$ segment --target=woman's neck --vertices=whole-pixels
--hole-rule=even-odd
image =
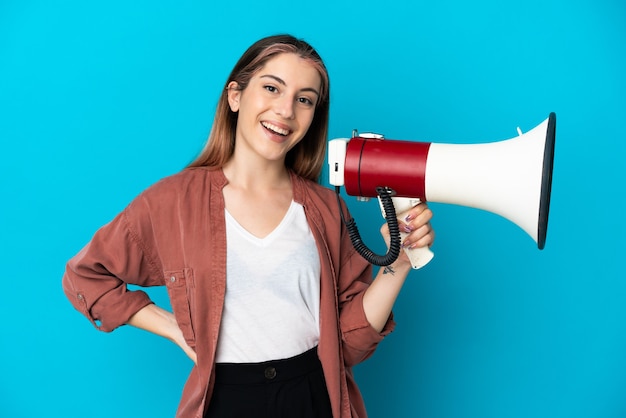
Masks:
[[[222,190],[226,209],[230,214],[242,227],[255,236],[261,238],[265,237],[279,225],[289,208],[293,197],[291,181],[289,172],[285,166],[280,164],[254,166],[250,164],[241,164],[236,160],[232,160],[223,166],[223,172],[229,183]]]
[[[289,172],[283,163],[276,163],[252,164],[248,161],[243,161],[233,158],[223,166],[224,174],[228,180],[230,185],[243,189],[258,190],[278,189],[276,188],[290,187],[291,182]]]

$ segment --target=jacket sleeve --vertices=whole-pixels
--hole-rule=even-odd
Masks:
[[[372,281],[373,266],[357,253],[352,244],[345,228],[342,233],[341,252],[341,263],[338,274],[339,319],[344,349],[344,361],[349,367],[365,360],[373,354],[379,342],[394,329],[393,313],[380,333],[372,327],[367,319],[363,305],[363,298],[365,293]]]
[[[91,321],[101,331],[109,332],[126,323],[132,315],[152,302],[145,292],[138,290],[132,291],[127,288],[127,284],[150,286],[160,284],[160,268],[150,255],[146,253],[146,243],[140,239],[139,229],[150,230],[149,213],[139,197],[112,221],[98,230],[87,245],[67,263],[66,270],[62,281],[64,292],[74,307]]]

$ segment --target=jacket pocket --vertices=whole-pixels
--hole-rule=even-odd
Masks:
[[[165,282],[171,305],[177,322],[188,345],[195,350],[195,335],[192,318],[194,291],[194,282],[193,271],[190,267],[179,270],[165,271]]]

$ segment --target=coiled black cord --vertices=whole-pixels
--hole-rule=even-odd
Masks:
[[[385,217],[389,228],[390,238],[390,245],[388,251],[384,256],[376,254],[365,245],[362,240],[354,219],[347,220],[346,222],[339,197],[339,187],[336,185],[336,194],[342,221],[346,227],[353,245],[357,252],[370,263],[379,266],[387,266],[396,261],[400,253],[401,247],[401,240],[399,227],[392,199],[394,191],[387,187],[377,187],[376,191],[380,198],[381,203],[385,212]]]

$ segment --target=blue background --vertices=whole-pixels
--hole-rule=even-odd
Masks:
[[[262,36],[288,31],[313,43],[325,59],[332,79],[331,137],[348,137],[352,130],[383,132],[389,138],[458,143],[501,140],[536,126],[554,110],[558,119],[552,202],[546,247],[542,252],[521,229],[500,217],[480,210],[433,203],[437,236],[434,261],[410,277],[396,305],[397,328],[380,347],[375,356],[355,369],[371,417],[486,418],[626,417],[626,276],[623,270],[625,230],[623,188],[626,130],[626,5],[619,0],[433,1],[345,2],[340,0],[307,2],[111,1],[104,2],[0,0],[0,116],[1,258],[5,285],[0,293],[0,417],[172,417],[191,363],[172,343],[127,326],[111,334],[99,333],[65,301],[60,282],[66,261],[139,192],[162,177],[179,171],[199,152],[208,133],[217,98],[230,69],[246,47]],[[376,204],[347,199],[367,243],[378,245],[378,226],[382,221]],[[150,293],[157,302],[167,306],[165,293],[157,288]]]

